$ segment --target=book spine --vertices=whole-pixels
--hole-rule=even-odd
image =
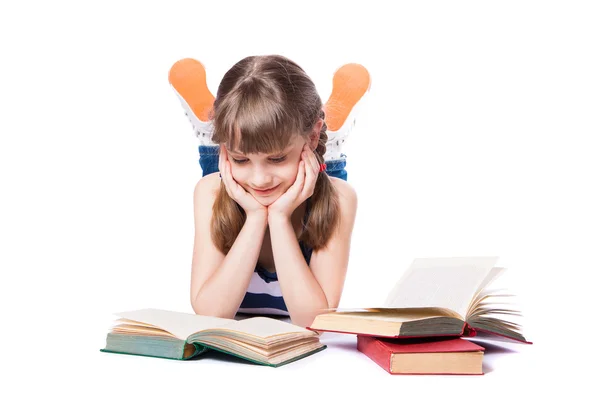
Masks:
[[[472,328],[466,321],[463,330],[463,335],[461,336],[470,337],[475,337],[477,334],[476,329]]]
[[[371,337],[367,336],[357,335],[357,349],[368,357],[386,371],[391,374],[391,353]]]

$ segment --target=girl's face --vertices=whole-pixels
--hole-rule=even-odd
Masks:
[[[231,164],[231,170],[233,178],[262,205],[267,207],[280,197],[295,181],[303,147],[306,142],[302,136],[297,136],[288,147],[279,153],[267,154],[263,153],[245,154],[234,151],[228,148],[228,158]]]

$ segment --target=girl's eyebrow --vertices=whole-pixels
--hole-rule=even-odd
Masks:
[[[284,149],[284,150],[270,154],[269,153],[269,157],[278,157],[284,155],[290,151],[289,149]]]

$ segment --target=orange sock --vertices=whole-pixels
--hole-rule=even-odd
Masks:
[[[171,67],[168,78],[171,85],[174,89],[194,129],[196,135],[200,140],[202,144],[208,145],[213,144],[211,140],[213,129],[212,122],[209,121],[210,112],[212,109],[215,98],[208,88],[206,78],[206,71],[202,63],[192,58],[186,58],[178,61]]]
[[[370,74],[364,66],[354,63],[342,65],[334,74],[332,92],[324,107],[328,138],[325,160],[337,159],[341,157],[341,146],[345,141],[353,127],[358,113],[358,105],[370,88],[371,82]]]

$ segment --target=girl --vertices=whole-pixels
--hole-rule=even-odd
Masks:
[[[252,56],[239,61],[223,77],[213,104],[211,141],[217,145],[200,147],[203,176],[196,185],[194,193],[195,233],[191,282],[191,304],[197,314],[233,318],[238,312],[289,315],[293,324],[309,327],[316,315],[325,309],[337,307],[343,290],[357,205],[356,193],[345,180],[345,159],[324,161],[327,139],[323,105],[313,82],[297,64],[283,56]]]

